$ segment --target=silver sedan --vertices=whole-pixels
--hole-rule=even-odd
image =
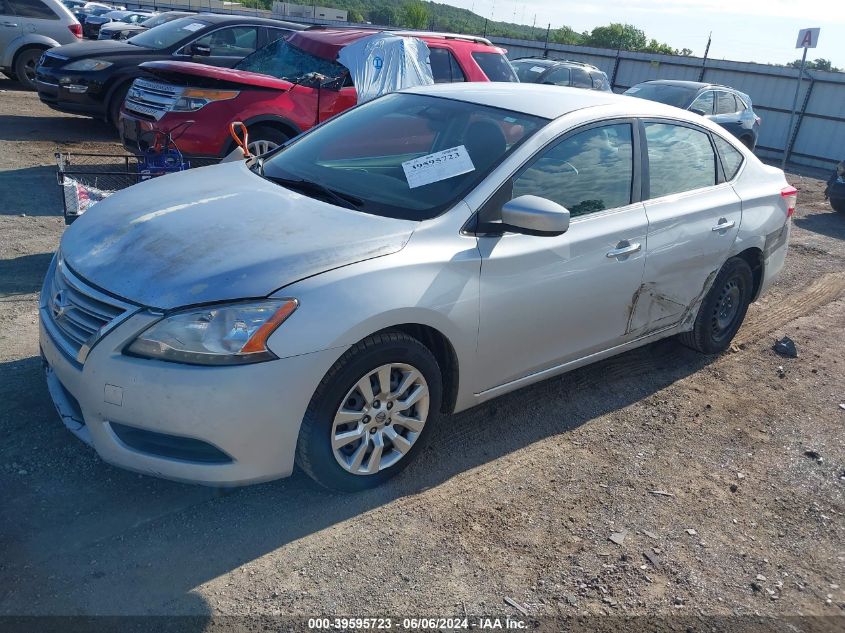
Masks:
[[[441,417],[586,364],[670,336],[708,355],[727,349],[752,301],[768,289],[784,264],[796,194],[780,170],[764,165],[723,129],[693,114],[660,104],[606,93],[528,84],[454,84],[391,94],[355,108],[266,155],[150,180],[97,204],[67,230],[41,294],[40,339],[51,394],[65,424],[110,463],[157,476],[212,485],[237,485],[288,476],[296,464],[324,486],[353,491],[379,484],[407,466]]]

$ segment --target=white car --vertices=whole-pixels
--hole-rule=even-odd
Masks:
[[[213,485],[236,485],[288,476],[297,462],[316,482],[353,491],[381,483],[406,466],[440,417],[592,362],[670,336],[709,355],[727,349],[750,303],[771,285],[784,264],[796,194],[780,170],[764,165],[724,129],[700,117],[662,104],[607,93],[533,84],[440,84],[390,94],[343,113],[265,156],[169,175],[131,187],[92,207],[66,231],[41,293],[40,340],[52,396],[66,425],[111,463],[151,475]]]

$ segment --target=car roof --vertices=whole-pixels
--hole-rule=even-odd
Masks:
[[[606,106],[608,116],[668,116],[680,120],[700,122],[701,117],[677,108],[652,101],[607,92],[532,83],[479,82],[475,83],[445,83],[407,89],[404,92],[440,97],[504,109],[548,119],[554,119],[581,109]]]
[[[729,86],[713,83],[700,82],[684,80],[678,80],[664,79],[662,80],[654,80],[643,82],[641,83],[652,85],[662,85],[684,87],[698,90],[708,88],[719,88],[739,92],[739,91]]]
[[[530,63],[550,67],[558,65],[563,65],[573,67],[579,67],[595,71],[602,72],[599,68],[592,64],[578,61],[563,59],[557,59],[529,57],[512,60],[514,64],[518,62]]]
[[[308,28],[307,26],[297,23],[267,18],[252,16],[219,14],[209,13],[200,13],[193,15],[198,19],[213,24],[223,24],[233,22],[238,22],[252,24],[259,24],[287,28],[291,30],[303,30]]]
[[[462,41],[493,47],[491,42],[485,38],[455,34],[373,28],[340,28],[334,27],[328,28],[317,25],[292,35],[288,40],[292,45],[311,54],[327,59],[336,59],[341,49],[361,39],[380,33],[386,33],[406,37],[414,37],[427,41],[438,39]]]

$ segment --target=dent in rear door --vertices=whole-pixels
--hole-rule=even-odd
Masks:
[[[649,226],[643,283],[633,297],[628,335],[641,336],[682,322],[688,323],[695,318],[699,304],[728,255],[738,232],[741,220],[741,200],[729,183],[715,184],[720,179],[719,164],[708,133],[696,127],[665,121],[645,121],[643,135],[648,145],[648,166],[644,179],[649,185],[649,199],[644,202]]]

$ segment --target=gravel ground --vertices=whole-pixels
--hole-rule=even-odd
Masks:
[[[517,617],[616,615],[839,616],[845,614],[845,369],[845,221],[822,200],[822,182],[792,175],[800,194],[787,266],[777,286],[750,310],[733,352],[717,357],[698,356],[670,339],[511,394],[445,421],[417,463],[383,488],[356,495],[335,495],[316,488],[303,475],[226,493],[139,476],[106,465],[62,427],[49,399],[37,355],[37,290],[64,228],[52,166],[54,150],[119,151],[114,134],[101,122],[54,113],[9,82],[0,81],[0,434],[0,614],[387,615],[506,614]],[[786,333],[796,341],[799,358],[780,358],[771,350],[773,341]]]

